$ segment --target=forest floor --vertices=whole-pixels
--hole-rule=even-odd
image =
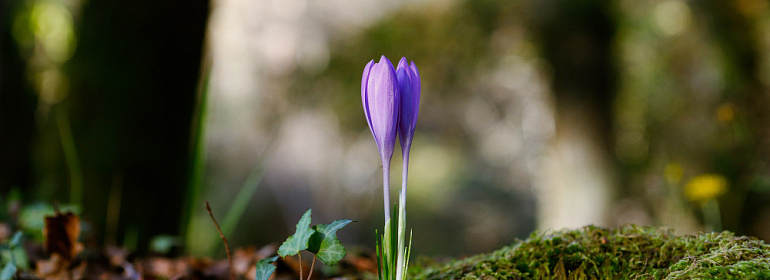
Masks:
[[[436,262],[429,258],[421,257],[410,266],[409,279],[417,280],[438,279],[770,279],[770,246],[755,238],[735,235],[726,231],[677,236],[670,229],[630,225],[615,229],[608,229],[592,226],[575,229],[533,234],[528,238],[494,252],[446,262]],[[89,279],[230,279],[255,279],[257,261],[276,255],[279,244],[271,244],[261,247],[234,248],[229,259],[194,258],[187,256],[159,255],[139,256],[124,248],[86,246],[79,241],[80,229],[79,218],[71,213],[58,213],[54,216],[46,217],[42,243],[26,237],[20,232],[14,232],[8,224],[0,222],[0,254],[2,258],[0,280],[19,279],[50,279],[54,280]],[[297,257],[277,258],[275,273],[271,279],[299,279],[299,275],[312,275],[312,279],[377,279],[376,255],[371,248],[348,248],[346,256],[335,266],[312,265],[312,254],[306,254],[301,264]]]
[[[269,244],[259,248],[253,247],[233,248],[230,258],[217,259],[180,256],[172,252],[165,254],[152,254],[145,256],[140,256],[128,249],[114,246],[101,247],[83,244],[80,239],[80,222],[78,217],[70,212],[45,217],[42,243],[36,241],[20,231],[14,231],[9,223],[0,222],[0,280],[19,279],[42,279],[61,280],[86,279],[231,279],[231,273],[238,279],[255,279],[255,264],[260,260],[275,255],[280,244]],[[296,256],[277,259],[275,263],[276,269],[272,279],[298,279],[301,270],[305,278],[309,275],[314,279],[376,279],[377,267],[374,251],[367,248],[350,248],[347,255],[335,266],[316,265],[311,275],[312,254],[308,253],[301,264]]]

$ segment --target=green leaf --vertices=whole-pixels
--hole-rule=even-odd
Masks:
[[[278,250],[278,254],[282,257],[298,254],[300,250],[304,250],[308,248],[308,243],[311,235],[316,231],[310,228],[311,217],[310,217],[312,209],[309,209],[302,217],[297,224],[295,234],[287,238],[285,242],[280,246]]]
[[[269,280],[276,268],[272,263],[278,259],[278,256],[274,256],[274,257],[262,259],[256,263],[256,269],[255,280]]]
[[[313,226],[315,232],[311,237],[309,244],[308,251],[315,253],[318,258],[326,265],[334,265],[340,261],[345,256],[346,252],[345,248],[336,236],[336,231],[342,228],[353,221],[351,220],[337,220],[328,225],[321,224]]]
[[[150,244],[149,246],[151,251],[164,255],[168,254],[176,246],[180,246],[184,243],[180,237],[171,235],[157,235],[150,240]]]
[[[391,225],[397,218],[386,220],[384,228],[383,234],[379,236],[379,242],[377,246],[378,263],[380,278],[380,280],[390,280],[395,278],[396,269],[395,264],[396,257],[395,254],[395,246],[390,238],[395,234],[392,229]]]
[[[9,280],[13,278],[15,274],[17,269],[15,264],[12,262],[7,262],[0,273],[0,280]]]
[[[23,236],[23,235],[21,231],[17,231],[11,239],[9,243],[9,247],[13,248],[19,245]]]

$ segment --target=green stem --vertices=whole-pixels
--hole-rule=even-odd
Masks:
[[[701,209],[703,213],[704,219],[704,223],[707,227],[711,227],[707,230],[715,231],[718,232],[722,230],[720,211],[718,203],[716,199],[711,199],[701,204]]]
[[[83,181],[81,168],[69,121],[65,112],[60,110],[57,114],[57,123],[65,159],[69,170],[70,182],[70,204],[81,206],[83,191]]]

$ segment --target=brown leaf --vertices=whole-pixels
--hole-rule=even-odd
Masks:
[[[354,272],[360,272],[367,271],[373,273],[377,273],[377,265],[376,260],[368,257],[361,256],[357,256],[353,255],[354,256],[346,256],[343,260],[346,264],[351,266],[354,270]]]
[[[69,261],[73,259],[82,248],[82,244],[76,242],[80,233],[80,227],[79,218],[71,212],[61,213],[57,213],[53,216],[45,217],[45,226],[43,230],[43,234],[45,239],[44,248],[51,255],[58,254],[64,260]]]
[[[38,260],[36,263],[36,276],[43,279],[50,280],[58,280],[81,279],[84,277],[87,264],[83,262],[73,267],[69,267],[71,262],[63,259],[58,253],[52,253],[50,260]]]
[[[233,269],[236,275],[242,275],[246,274],[250,266],[256,262],[256,249],[253,247],[249,247],[245,248],[237,248],[232,256],[233,260]]]
[[[49,260],[39,260],[36,264],[36,268],[37,276],[41,278],[47,279],[58,278],[56,277],[64,272],[66,277],[66,266],[59,255],[60,254],[53,254]]]
[[[13,234],[13,232],[8,224],[4,223],[0,223],[0,241],[4,242],[8,242],[9,241]]]
[[[160,257],[153,257],[145,261],[143,265],[143,274],[151,278],[161,278],[170,279],[176,277],[179,275],[183,275],[189,270],[189,266],[184,259],[171,259]]]

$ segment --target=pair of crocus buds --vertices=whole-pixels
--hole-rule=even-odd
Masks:
[[[390,204],[389,200],[390,192],[389,183],[390,164],[395,145],[397,134],[401,144],[403,160],[403,169],[401,199],[401,204],[405,203],[407,173],[409,154],[418,115],[421,85],[418,70],[414,63],[409,64],[406,59],[402,57],[396,69],[386,57],[382,56],[377,64],[372,59],[364,69],[362,80],[361,93],[364,112],[370,129],[373,135],[381,156],[383,171],[383,186],[385,217],[386,221],[390,219]]]
[[[406,188],[409,154],[418,115],[420,96],[420,78],[417,68],[414,63],[408,64],[406,58],[401,59],[396,69],[386,57],[382,56],[379,62],[370,61],[366,66],[363,73],[361,90],[363,107],[370,130],[373,135],[381,156],[383,172],[383,194],[385,221],[385,227],[381,251],[378,244],[378,267],[380,271],[380,279],[397,280],[403,280],[407,269],[410,247],[405,244],[406,222],[405,210],[406,196]],[[401,144],[403,160],[402,188],[400,193],[397,216],[397,225],[391,224],[390,209],[390,164],[395,145],[397,134]]]

